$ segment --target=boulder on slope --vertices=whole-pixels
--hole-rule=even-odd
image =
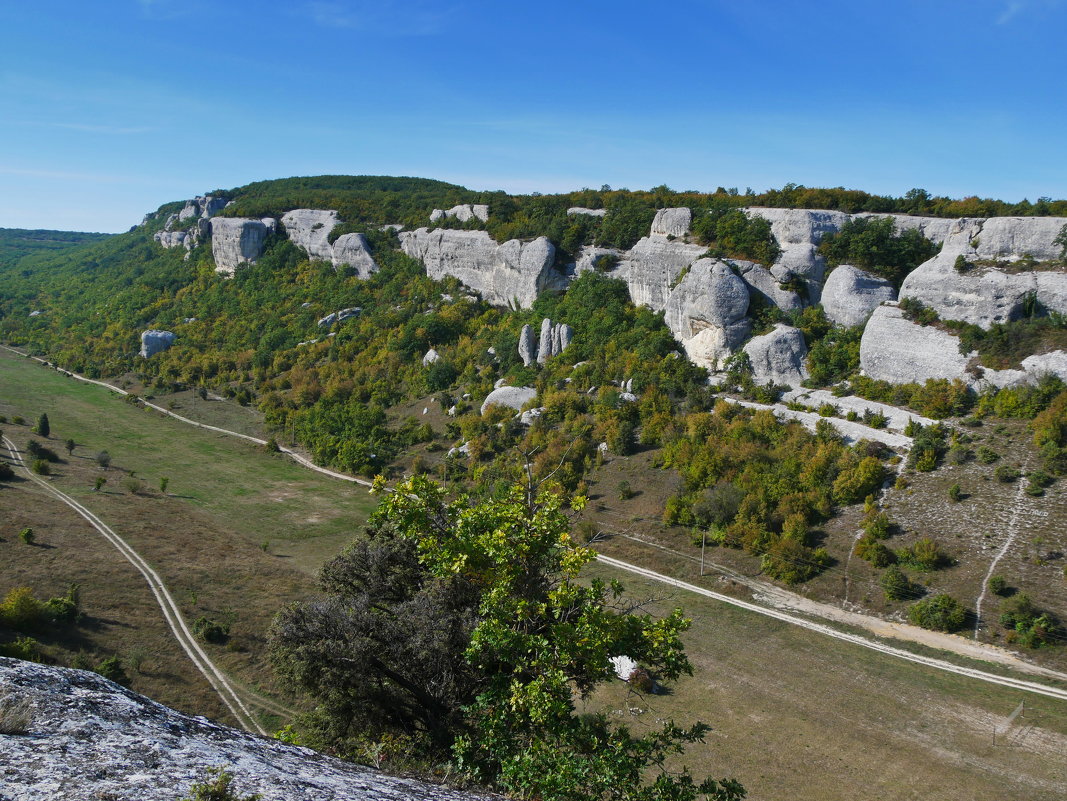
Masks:
[[[863,331],[860,348],[860,365],[863,373],[872,378],[898,384],[915,382],[922,383],[928,379],[957,379],[972,383],[974,379],[967,371],[968,363],[976,354],[960,354],[958,337],[931,326],[922,326],[905,318],[899,307],[894,304],[883,304],[874,310]]]
[[[679,284],[671,293],[665,309],[665,321],[674,335],[681,343],[692,361],[713,370],[719,369],[721,362],[735,351],[749,334],[752,325],[746,316],[749,303],[749,291],[744,281],[725,263],[711,259],[700,259],[693,263]]]
[[[480,408],[480,412],[483,416],[490,405],[500,405],[519,411],[530,401],[538,395],[536,389],[529,387],[518,387],[502,386],[490,392],[484,400]]]
[[[744,346],[743,351],[748,355],[751,365],[754,379],[757,384],[770,384],[796,386],[809,377],[805,362],[807,355],[807,349],[803,334],[799,329],[779,323],[775,326],[774,330],[766,334],[754,337]]]
[[[170,331],[153,329],[142,332],[140,339],[141,343],[140,356],[146,359],[157,353],[165,351],[171,347],[175,339],[175,334]]]
[[[836,324],[848,327],[863,325],[878,306],[883,302],[896,300],[896,292],[891,282],[850,265],[844,264],[834,269],[826,279],[822,290],[821,301],[826,317]]]
[[[657,211],[650,230],[650,235],[657,236],[683,237],[688,233],[692,220],[692,214],[690,209],[685,207],[665,208]]]
[[[333,246],[329,240],[329,234],[339,222],[339,216],[336,210],[302,209],[294,209],[282,215],[281,220],[288,238],[307,253],[310,259],[333,262]]]

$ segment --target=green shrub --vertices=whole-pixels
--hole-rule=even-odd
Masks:
[[[263,797],[259,794],[239,795],[232,784],[235,777],[221,766],[207,769],[207,777],[202,780],[191,785],[187,794],[179,801],[258,801]]]
[[[908,611],[909,621],[914,624],[932,630],[948,632],[954,632],[963,628],[966,620],[966,610],[960,602],[948,594],[942,593],[920,601],[912,605]]]
[[[983,464],[991,464],[997,461],[1001,457],[992,449],[984,445],[979,447],[977,454],[978,461]]]
[[[0,462],[0,481],[9,481],[14,478],[15,475],[14,471],[7,462]]]
[[[903,570],[895,564],[890,564],[880,579],[880,584],[887,600],[904,600],[914,598],[920,592],[907,577]]]
[[[955,503],[960,501],[964,498],[964,494],[959,484],[953,484],[948,491],[949,500]]]
[[[1006,464],[1002,464],[995,469],[994,474],[997,481],[1003,483],[1011,483],[1017,480],[1021,474],[1016,468]]]
[[[628,500],[636,496],[637,492],[633,489],[628,481],[624,480],[619,482],[618,487],[618,492],[620,500]]]
[[[20,531],[19,537],[22,542],[26,544],[33,544],[35,540],[35,533],[32,528],[26,527]]]
[[[897,560],[921,571],[928,572],[950,565],[953,561],[949,555],[943,551],[940,545],[928,537],[924,537],[911,546],[900,549],[897,553]]]
[[[1035,648],[1054,643],[1061,636],[1058,621],[1048,612],[1037,608],[1026,594],[1020,594],[1002,602],[1000,621],[1001,625],[1010,630],[1009,641],[1018,642],[1026,647]]]
[[[194,635],[206,642],[217,644],[224,644],[227,640],[229,636],[229,629],[228,625],[220,623],[205,616],[201,616],[192,622],[191,629]]]
[[[122,685],[128,686],[130,682],[129,678],[124,669],[121,661],[119,657],[114,655],[104,659],[92,669],[97,673],[103,677]]]
[[[38,458],[31,463],[31,470],[36,474],[44,476],[47,476],[51,474],[51,468],[49,463],[46,459]]]
[[[809,580],[826,569],[834,561],[823,548],[814,549],[807,547],[793,539],[782,538],[772,544],[761,559],[761,568],[766,574],[787,584],[794,585]]]
[[[1001,575],[995,575],[989,578],[988,586],[989,590],[996,595],[1003,596],[1008,592],[1008,586],[1006,581]]]
[[[877,568],[883,568],[893,564],[896,560],[895,553],[883,543],[867,535],[858,540],[855,550],[855,554]]]

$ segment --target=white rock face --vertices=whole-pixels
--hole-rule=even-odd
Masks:
[[[233,788],[242,796],[259,792],[265,801],[433,801],[471,801],[484,796],[388,775],[277,740],[256,736],[174,711],[88,671],[57,668],[0,657],[0,687],[4,693],[26,698],[33,710],[28,734],[0,737],[0,796],[7,801],[100,801],[170,801],[187,795],[192,784],[206,780],[206,768],[223,765],[234,777]]]
[[[671,293],[671,288],[682,272],[703,256],[707,249],[703,246],[686,244],[680,241],[671,241],[661,236],[641,238],[619,263],[612,276],[626,280],[632,301],[638,305],[645,304],[655,311],[663,310]]]
[[[850,265],[840,265],[832,271],[827,278],[823,287],[821,300],[823,308],[828,318],[836,324],[848,327],[863,325],[875,309],[884,302],[896,300],[896,292],[891,283],[884,279]]]
[[[437,350],[431,347],[422,358],[422,362],[423,366],[428,366],[440,360],[440,355]]]
[[[1032,294],[1045,308],[1067,313],[1067,272],[1028,271],[1011,274],[995,267],[978,267],[961,274],[953,268],[958,256],[972,262],[999,260],[1006,263],[1017,261],[1027,253],[1040,262],[1059,258],[1060,247],[1053,242],[1067,220],[1060,218],[1004,218],[953,220],[940,253],[909,274],[901,286],[900,297],[915,298],[936,311],[942,319],[960,320],[987,328],[991,325],[1019,318],[1027,298]]]
[[[552,321],[548,318],[544,318],[541,326],[539,339],[537,361],[542,364],[552,355],[553,341]]]
[[[518,352],[523,362],[524,366],[529,366],[537,360],[537,342],[534,336],[532,328],[529,324],[525,324],[522,328],[520,333],[518,347]]]
[[[339,222],[338,212],[331,210],[297,209],[282,214],[281,221],[290,240],[305,251],[311,259],[333,263],[334,249],[328,238],[330,232]]]
[[[436,222],[447,217],[453,217],[462,222],[466,222],[473,218],[476,218],[482,221],[487,221],[489,212],[488,205],[478,204],[473,205],[469,204],[462,204],[453,207],[447,210],[435,209],[431,212],[430,218],[430,222]]]
[[[364,235],[360,233],[351,233],[340,236],[333,244],[332,262],[335,267],[350,266],[355,272],[357,278],[366,278],[378,271],[379,267],[371,255],[369,245]]]
[[[839,211],[787,209],[752,207],[743,210],[750,217],[760,217],[771,222],[771,230],[783,252],[774,265],[782,274],[790,273],[810,281],[817,286],[821,283],[825,262],[817,252],[817,246],[826,234],[838,231],[849,219],[849,215]]]
[[[267,237],[274,229],[275,221],[268,218],[261,220],[246,218],[216,218],[211,220],[212,252],[216,265],[216,271],[231,278],[242,263],[255,262],[261,254]]]
[[[542,291],[549,288],[564,288],[564,278],[552,267],[556,249],[546,237],[540,237],[527,244],[514,239],[499,245],[484,231],[476,231],[420,228],[414,232],[400,232],[401,245],[406,254],[421,261],[430,277],[436,279],[452,275],[474,290],[479,291],[487,302],[495,305],[528,308]]]
[[[739,260],[732,260],[741,278],[750,289],[750,295],[758,295],[766,304],[775,306],[786,311],[794,311],[804,307],[805,302],[797,292],[782,288],[780,280],[768,269],[756,263]]]
[[[577,257],[574,271],[575,275],[585,271],[594,271],[598,270],[611,273],[626,256],[627,252],[615,249],[592,246],[582,246]],[[610,263],[611,269],[607,269]]]
[[[691,209],[684,207],[678,208],[666,208],[658,210],[651,226],[650,235],[657,236],[683,237],[688,233],[692,220]]]
[[[318,327],[328,327],[360,314],[362,310],[361,307],[350,307],[330,314],[320,319],[317,323]]]
[[[860,363],[863,373],[869,377],[897,384],[915,382],[921,383],[930,378],[959,379],[971,384],[974,378],[966,372],[969,360],[977,354],[961,354],[959,350],[959,338],[931,326],[921,326],[906,319],[897,305],[885,304],[875,309],[864,330],[861,340]]]
[[[146,359],[157,353],[167,350],[171,347],[175,339],[175,334],[170,331],[153,329],[142,332],[141,337],[141,343],[140,356]]]
[[[723,360],[733,353],[749,334],[751,326],[746,316],[749,302],[749,292],[745,282],[723,262],[711,259],[700,259],[693,264],[683,279],[671,294],[665,310],[665,321],[675,337],[681,342],[689,357],[695,363],[713,370],[719,369]]]
[[[529,387],[514,387],[502,386],[495,389],[487,395],[479,411],[483,416],[490,405],[500,405],[519,411],[525,405],[536,397],[537,393],[536,389]]]
[[[752,338],[743,348],[750,360],[756,384],[769,384],[796,386],[809,377],[805,364],[807,350],[803,335],[799,329],[782,324],[777,324],[772,332]]]
[[[581,207],[571,207],[567,209],[567,215],[584,215],[589,216],[604,217],[607,213],[606,209],[592,209]]]

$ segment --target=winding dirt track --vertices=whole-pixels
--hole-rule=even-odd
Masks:
[[[267,732],[263,729],[241,699],[235,688],[204,652],[187,626],[176,603],[157,574],[146,561],[113,530],[88,509],[71,497],[36,475],[27,467],[20,452],[12,441],[3,435],[2,439],[15,464],[23,470],[29,478],[79,514],[113,545],[143,576],[162,611],[167,624],[176,639],[194,664],[207,680],[233,715],[244,728],[267,736]]]
[[[826,625],[792,615],[776,609],[744,601],[719,593],[619,560],[598,554],[597,560],[607,565],[671,586],[804,628],[808,630],[918,664],[994,684],[1067,701],[1067,690],[1036,682],[1002,676],[976,669],[963,667],[944,660],[912,653],[868,638],[838,630]],[[241,438],[259,445],[267,444],[264,440],[194,421],[142,400],[148,406],[164,414],[198,427]],[[281,450],[305,467],[337,479],[370,486],[368,481],[320,467],[301,455],[287,449]],[[115,386],[66,371],[61,371],[73,378],[104,387],[124,395],[129,393]],[[20,356],[28,355],[9,347],[0,346]],[[37,357],[31,357],[44,364],[51,364]],[[49,490],[56,491],[49,485],[45,484]],[[1049,675],[1054,671],[1041,671]],[[1067,674],[1061,677],[1067,681]]]

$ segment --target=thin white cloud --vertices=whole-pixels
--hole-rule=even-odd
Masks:
[[[1009,2],[997,20],[997,24],[1002,25],[1007,23],[1021,12],[1025,7],[1025,3],[1018,0]]]
[[[92,173],[12,167],[5,165],[0,165],[0,175],[47,179],[51,180],[76,181],[99,183],[141,183],[143,179],[124,175],[97,173]]]
[[[135,135],[156,132],[157,128],[146,126],[131,126],[127,127],[119,126],[76,123],[45,123],[50,127],[82,132],[110,135]]]
[[[414,36],[433,35],[441,32],[448,17],[452,15],[454,9],[421,2],[411,2],[397,3],[393,0],[379,0],[373,3],[366,0],[313,0],[304,6],[305,13],[315,24],[325,28],[355,30],[395,36]]]

